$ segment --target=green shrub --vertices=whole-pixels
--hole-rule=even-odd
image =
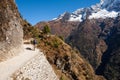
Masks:
[[[59,44],[58,42],[54,42],[54,47],[57,48],[58,48]]]
[[[25,80],[31,80],[29,78],[25,78]]]
[[[43,32],[46,34],[50,33],[51,31],[49,26],[47,25],[45,25],[43,29]]]
[[[46,40],[45,45],[51,45],[51,43],[47,41]]]
[[[60,80],[65,80],[63,76],[62,77],[61,75]]]
[[[31,29],[32,37],[33,37],[36,38],[34,37],[38,38],[40,34],[38,29],[35,27],[33,27],[32,31]]]
[[[64,37],[63,36],[59,36],[60,39],[64,41]]]
[[[60,42],[56,39],[52,41],[54,42],[52,43],[54,48],[58,48],[60,44]]]

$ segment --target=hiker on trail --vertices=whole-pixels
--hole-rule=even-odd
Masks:
[[[35,38],[33,41],[34,50],[33,48],[34,52],[35,50],[35,49],[37,42]]]

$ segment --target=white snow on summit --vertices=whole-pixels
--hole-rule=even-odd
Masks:
[[[102,19],[109,18],[114,18],[118,16],[118,13],[120,13],[120,0],[101,0],[100,3],[95,4],[97,5],[92,5],[91,7],[83,8],[78,9],[72,13],[68,13],[68,11],[66,14],[66,12],[58,17],[57,19],[53,19],[55,20],[59,20],[60,19],[70,21],[80,21],[80,22],[86,19],[91,19],[95,18],[93,19],[104,18]]]
[[[68,21],[80,21],[81,23],[82,19],[82,15],[80,15],[77,17],[73,15],[72,14]]]
[[[120,0],[101,0],[101,4],[100,2],[102,10],[103,8],[110,11],[116,11],[116,12],[120,11]]]
[[[104,19],[108,17],[109,18],[113,18],[118,16],[118,12],[112,11],[110,12],[104,9],[102,10],[101,10],[96,13],[91,13],[93,14],[89,16],[89,19],[93,19],[94,17],[94,19],[103,18]]]
[[[104,0],[101,0],[100,4],[103,4],[104,2]]]

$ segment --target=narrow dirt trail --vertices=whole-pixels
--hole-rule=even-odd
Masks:
[[[19,55],[12,58],[6,61],[0,62],[0,80],[8,80],[6,79],[12,75],[10,74],[12,74],[21,67],[27,62],[37,55],[39,53],[40,53],[38,49],[34,50],[36,51],[30,50],[34,47],[31,45],[25,44],[23,45],[24,49]]]

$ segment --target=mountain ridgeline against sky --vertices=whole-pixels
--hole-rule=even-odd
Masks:
[[[76,29],[78,24],[80,24],[77,22],[81,22],[87,19],[96,19],[103,18],[101,19],[110,18],[114,18],[118,16],[119,14],[120,9],[119,7],[119,3],[120,1],[118,0],[101,0],[100,3],[96,4],[86,8],[82,8],[78,9],[72,13],[66,12],[65,12],[62,14],[57,17],[59,18],[54,18],[53,20],[45,22],[46,21],[38,23],[35,26],[39,27],[41,30],[43,26],[44,28],[44,24],[45,26],[46,24],[50,26],[51,30],[52,33],[55,34],[65,37],[65,38],[68,37],[71,32],[75,30],[73,29]],[[59,31],[58,32],[59,28],[60,28],[62,29],[59,29],[63,31]],[[69,24],[69,28],[64,26],[68,26]]]
[[[72,21],[80,21],[80,22],[87,18],[91,19],[96,18],[102,18],[111,17],[109,18],[116,17],[117,16],[119,11],[120,11],[120,4],[119,6],[120,2],[119,0],[101,0],[101,2],[95,5],[93,5],[90,7],[85,8],[81,8],[72,13],[65,12],[65,13],[61,15],[57,18],[54,20],[58,20],[64,18],[65,20]]]

